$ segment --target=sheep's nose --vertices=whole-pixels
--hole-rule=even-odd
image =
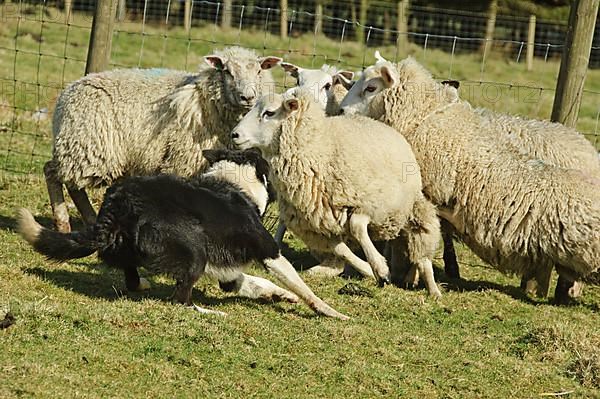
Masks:
[[[254,95],[250,95],[246,96],[243,95],[239,98],[241,98],[241,100],[247,103],[250,103],[255,97]]]
[[[239,137],[239,133],[238,133],[234,131],[231,134],[231,138],[234,139],[240,138]]]
[[[342,115],[344,114],[344,110],[342,107],[339,112],[341,116]]]

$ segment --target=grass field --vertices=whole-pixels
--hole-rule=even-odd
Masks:
[[[303,276],[317,294],[353,319],[345,323],[316,317],[304,306],[243,300],[221,292],[214,282],[201,280],[195,291],[195,302],[229,313],[227,318],[204,317],[167,301],[174,283],[166,276],[148,276],[153,288],[142,294],[126,294],[120,273],[102,267],[94,257],[53,266],[36,254],[13,232],[15,210],[23,205],[32,209],[42,223],[50,225],[47,195],[38,171],[49,155],[49,120],[32,121],[32,110],[52,106],[59,86],[83,75],[88,33],[85,19],[77,15],[65,41],[66,29],[62,24],[45,24],[40,37],[40,23],[5,19],[0,26],[0,80],[3,90],[0,100],[0,169],[11,169],[32,174],[3,173],[0,183],[0,318],[9,310],[16,316],[16,324],[0,332],[0,397],[315,397],[534,398],[553,396],[576,398],[600,397],[600,288],[588,286],[577,306],[559,307],[523,295],[518,288],[519,279],[499,274],[459,245],[463,281],[448,280],[443,273],[441,259],[436,258],[436,276],[445,295],[437,302],[427,297],[424,289],[409,291],[389,286],[379,290],[372,281],[351,280],[373,296],[352,296],[337,293],[349,281]],[[454,55],[415,48],[410,51],[440,78],[447,78],[452,64],[452,77],[469,80],[462,89],[474,104],[529,116],[548,117],[553,91],[526,89],[519,93],[501,84],[500,95],[492,95],[479,80],[553,88],[558,68],[557,60],[537,60],[532,73],[499,52],[489,55],[482,77],[480,55]],[[212,26],[194,29],[191,42],[179,28],[168,30],[169,39],[147,35],[140,58],[141,36],[127,33],[140,27],[124,23],[114,38],[112,63],[122,66],[161,66],[193,70],[213,45],[203,39],[282,49],[268,53],[281,54],[295,62],[310,66],[315,45],[312,37],[294,38],[289,42],[258,32],[213,32]],[[364,49],[353,43],[340,43],[321,38],[316,43],[314,65],[341,57],[341,66],[361,66]],[[599,98],[586,92],[580,120],[581,131],[594,132]],[[300,267],[307,254],[300,243],[292,239],[293,258]],[[585,88],[600,92],[600,72],[591,70]],[[385,56],[394,58],[394,48],[382,48]],[[147,34],[162,34],[163,29],[149,27]],[[265,277],[264,270],[253,267],[251,272]],[[57,57],[31,55],[26,52],[53,54]],[[15,61],[15,36],[20,50]]]

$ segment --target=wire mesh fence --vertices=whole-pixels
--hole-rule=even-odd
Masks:
[[[401,9],[402,2],[380,1],[285,1],[287,8],[281,8],[282,1],[138,0],[134,1],[118,0],[117,19],[114,31],[110,67],[161,67],[194,71],[202,61],[202,56],[226,45],[240,45],[255,49],[260,53],[277,55],[302,66],[318,68],[325,62],[345,69],[358,70],[374,62],[373,52],[376,48],[387,58],[394,61],[411,55],[424,64],[439,79],[456,79],[461,81],[460,96],[475,105],[530,117],[547,119],[550,115],[567,22],[536,20],[534,41],[527,41],[532,20],[526,17],[496,16],[492,38],[487,37],[488,15],[484,12],[466,12],[417,6]],[[51,119],[56,98],[64,86],[84,74],[94,4],[83,1],[52,2],[48,1],[16,2],[0,5],[0,170],[4,173],[39,174],[45,161],[51,157]],[[599,127],[600,111],[600,72],[591,68],[585,86],[578,127],[596,146],[600,147]],[[600,39],[597,31],[589,65],[593,68],[600,65]],[[277,69],[275,74],[283,88],[295,84]],[[534,58],[532,66],[527,63],[528,46]]]

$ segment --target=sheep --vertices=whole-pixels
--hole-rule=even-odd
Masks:
[[[254,105],[257,97],[274,90],[274,82],[269,70],[282,60],[277,57],[258,57],[254,51],[238,47],[229,47],[204,57],[205,63],[196,74],[162,69],[123,69],[87,75],[71,84],[62,92],[57,102],[53,120],[53,158],[45,165],[44,170],[56,226],[62,232],[70,231],[69,220],[61,185],[66,186],[85,223],[93,224],[96,216],[85,191],[89,187],[108,186],[121,177],[132,175],[150,175],[162,172],[174,173],[186,177],[204,170],[207,165],[201,154],[202,149],[220,148],[227,145],[230,132],[241,116]]]
[[[498,131],[467,103],[459,99],[456,88],[435,82],[430,73],[413,59],[409,58],[397,64],[383,63],[367,68],[359,81],[355,83],[342,103],[343,113],[368,115],[393,127],[404,136],[411,145],[421,168],[425,196],[438,207],[438,214],[452,225],[459,237],[482,259],[504,272],[527,276],[556,267],[559,274],[559,283],[555,292],[555,300],[560,303],[568,300],[568,285],[576,279],[584,277],[600,268],[600,191],[593,176],[578,170],[563,168],[520,154],[512,148],[498,145]]]
[[[319,69],[309,69],[285,62],[281,62],[280,65],[286,72],[296,79],[297,87],[311,90],[328,116],[338,115],[340,109],[339,106],[343,98],[347,93],[347,88],[355,73],[348,71],[338,71],[335,67],[325,64]],[[314,253],[312,254],[321,261],[320,265],[310,269],[309,273],[313,274],[328,275],[338,275],[341,271],[342,263],[323,254]],[[283,245],[283,240],[286,229],[285,225],[280,219],[274,238],[280,247]],[[297,90],[295,87],[289,90]]]
[[[581,134],[574,129],[566,127],[562,124],[539,120],[532,120],[491,111],[484,108],[479,108],[474,111],[482,116],[482,122],[488,125],[491,130],[498,133],[498,137],[503,143],[511,146],[523,156],[541,160],[547,163],[564,168],[579,170],[600,182],[600,162],[597,158],[594,146]],[[537,276],[524,276],[520,286],[531,294],[535,293],[541,297],[547,297],[552,269],[538,271]],[[581,288],[573,288],[576,293]],[[454,262],[458,271],[456,258]]]
[[[411,257],[424,277],[429,293],[437,299],[441,294],[434,280],[431,260],[439,240],[439,223],[434,206],[423,197],[419,168],[414,155],[405,139],[392,129],[378,122],[362,117],[326,117],[320,104],[313,99],[310,91],[300,89],[292,93],[263,97],[232,131],[232,142],[240,149],[258,147],[270,164],[272,182],[277,192],[281,215],[287,226],[313,250],[333,254],[347,262],[364,275],[371,269],[381,284],[389,281],[389,270],[385,259],[374,246],[371,237],[378,240],[392,240],[402,235],[408,242]],[[355,239],[364,250],[368,263],[357,257],[346,244],[347,239]],[[368,148],[363,142],[373,143]]]

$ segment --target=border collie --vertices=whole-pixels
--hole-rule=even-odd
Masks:
[[[261,214],[265,211],[268,201],[268,165],[257,150],[206,150],[202,153],[209,162],[210,168],[205,174],[186,179],[170,175],[127,178],[113,185],[107,190],[95,224],[76,232],[62,233],[47,229],[38,224],[26,208],[19,211],[18,231],[37,251],[53,261],[61,261],[88,256],[96,252],[107,265],[123,269],[127,290],[148,289],[149,283],[138,275],[137,267],[143,266],[153,273],[168,272],[178,281],[171,300],[190,306],[201,313],[224,314],[217,311],[199,307],[192,303],[192,288],[201,275],[205,274],[218,280],[222,289],[250,298],[276,299],[297,302],[300,296],[316,313],[343,319],[348,317],[336,311],[316,296],[298,275],[293,267],[280,253],[277,245],[261,222]],[[243,265],[258,260],[292,292],[283,289],[265,279],[242,273]]]

